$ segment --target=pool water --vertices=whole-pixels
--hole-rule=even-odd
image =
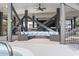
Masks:
[[[14,51],[13,55],[16,56],[22,56],[22,54],[16,51]]]
[[[9,54],[7,48],[6,49],[5,45],[0,44],[0,56],[9,56]],[[22,52],[21,54],[20,52],[13,49],[13,56],[22,56]]]
[[[29,50],[24,48],[12,46],[13,54],[13,56],[33,56],[33,53]],[[0,56],[9,56],[8,50],[7,49],[5,46],[0,44]]]
[[[7,50],[0,50],[0,56],[9,56],[9,55]],[[22,54],[16,51],[13,51],[13,56],[22,56]]]

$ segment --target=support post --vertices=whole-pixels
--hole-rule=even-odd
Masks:
[[[3,16],[3,12],[0,12],[0,36],[4,35],[3,34],[2,28]]]
[[[33,21],[33,28],[35,28],[34,23]],[[33,18],[34,19],[35,19],[34,15]]]
[[[60,34],[61,38],[60,43],[63,44],[65,43],[65,28],[64,24],[65,20],[65,8],[64,3],[61,3],[60,6],[60,23],[61,31],[60,29],[61,34],[60,32],[61,36]]]
[[[28,14],[28,10],[25,10],[25,31],[28,31],[28,20],[27,18]]]
[[[0,36],[4,35],[3,34],[2,28],[3,16],[3,6],[4,5],[0,4]]]
[[[76,17],[74,17],[74,29],[76,26]]]
[[[59,33],[58,37],[59,39],[58,38],[59,42],[61,38],[60,37],[60,22],[59,24],[60,20],[60,8],[57,8],[57,14],[56,18],[57,16],[56,21],[57,19],[56,23],[57,21],[56,28],[56,29]]]
[[[56,22],[57,31],[60,32],[59,28],[60,26],[59,27],[60,23],[59,25],[60,17],[60,8],[57,8],[57,24]]]
[[[33,28],[36,28],[36,24],[37,23],[33,22]],[[34,21],[35,20],[35,16],[33,16]]]
[[[37,23],[37,30],[39,26]],[[35,19],[38,21],[38,18]]]
[[[13,20],[13,26],[14,26],[12,30],[12,34],[15,35],[16,33],[16,17],[14,15]]]
[[[12,10],[11,3],[8,3],[8,41],[11,42],[12,42],[12,31],[11,27],[12,23],[11,25],[12,19]]]
[[[73,22],[71,18],[71,31],[73,28]]]
[[[25,14],[21,20],[21,31],[25,30],[24,29],[23,22],[25,18]]]
[[[23,20],[21,20],[21,30],[22,32],[24,28],[23,25]]]

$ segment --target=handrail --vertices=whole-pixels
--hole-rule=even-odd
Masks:
[[[49,31],[53,31],[53,30],[46,26],[36,20],[35,20],[28,16],[25,16],[30,19],[34,22],[35,22],[40,26],[44,28]]]
[[[56,17],[56,15],[50,18],[45,22],[42,24],[45,24],[52,20],[52,19]]]
[[[8,51],[9,55],[9,56],[13,56],[13,51],[11,47],[8,43],[0,41],[0,45],[1,44],[5,45]]]
[[[12,4],[12,8],[14,12],[14,13],[18,19],[19,21],[18,25],[20,23],[21,26],[23,24],[21,22],[23,18],[24,19],[26,17],[30,19],[34,22],[35,22],[40,26],[48,30],[48,31],[52,31],[53,30],[48,27],[44,25],[36,20],[35,20],[28,16],[23,16],[23,17],[21,20],[18,16],[18,15],[15,10]],[[53,18],[52,16],[50,19]]]
[[[70,31],[66,33],[65,34],[65,38],[67,38],[71,36],[78,31],[79,31],[79,28],[74,28],[76,29],[73,29]]]
[[[43,23],[45,26],[48,22],[49,24],[49,21],[53,20],[56,16],[56,15],[52,17]],[[40,27],[39,25],[38,30]]]

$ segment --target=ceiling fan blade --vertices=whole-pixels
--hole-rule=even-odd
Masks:
[[[41,8],[41,4],[39,2],[38,6],[39,4],[38,8],[34,8],[34,9],[42,11],[45,11],[43,10],[47,8]]]

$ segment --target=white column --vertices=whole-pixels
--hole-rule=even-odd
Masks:
[[[3,12],[3,3],[0,3],[0,12]]]
[[[11,42],[12,40],[12,32],[11,27],[12,23],[11,25],[12,19],[12,12],[11,3],[8,3],[8,41]]]
[[[64,24],[65,20],[65,8],[63,7],[65,7],[63,3],[61,3],[60,6],[60,22],[61,32],[60,30],[61,34],[60,37],[61,35],[61,39],[60,43],[64,43],[65,41],[65,28]]]

